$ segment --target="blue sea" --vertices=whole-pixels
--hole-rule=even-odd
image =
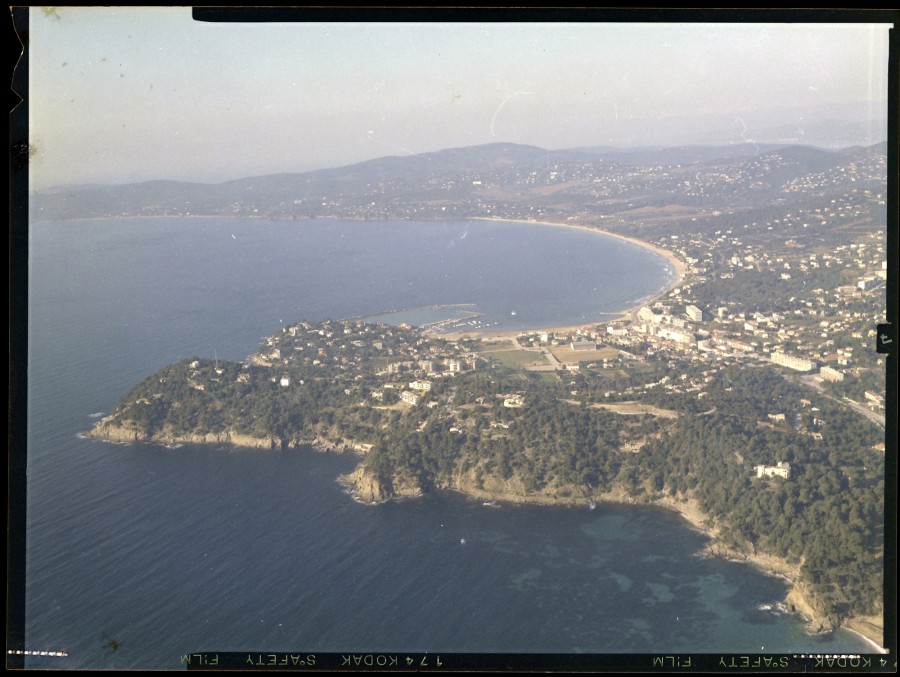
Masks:
[[[67,652],[67,657],[29,658],[27,666],[42,668],[182,668],[181,655],[201,651],[378,651],[583,653],[869,651],[865,642],[849,632],[807,637],[801,619],[777,610],[786,585],[743,564],[697,557],[706,540],[676,514],[657,508],[600,505],[595,509],[528,506],[489,507],[453,494],[376,506],[357,505],[334,480],[355,466],[357,457],[300,449],[282,453],[200,447],[120,446],[79,438],[132,385],[170,362],[193,356],[240,360],[255,352],[262,338],[295,321],[368,315],[445,304],[479,313],[479,320],[499,330],[577,324],[618,311],[664,287],[673,277],[663,258],[628,243],[572,229],[492,222],[389,223],[326,221],[278,222],[243,219],[160,218],[33,223],[30,228],[28,344],[26,649]]]

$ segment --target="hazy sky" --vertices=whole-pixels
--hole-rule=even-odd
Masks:
[[[883,120],[885,112],[888,26],[863,24],[381,23],[227,24],[193,22],[189,8],[61,8],[30,11],[30,118],[33,188],[62,183],[123,182],[160,178],[212,182],[252,175],[331,167],[372,158],[500,141],[532,144],[547,148],[697,142],[704,126],[717,126],[729,141],[739,142],[782,120],[802,132],[804,117],[828,115]]]

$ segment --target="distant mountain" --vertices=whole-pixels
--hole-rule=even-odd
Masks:
[[[110,187],[111,184],[89,184],[68,184],[54,185],[34,192],[37,194],[49,194],[99,189]]]
[[[646,165],[669,164],[678,164],[685,165],[737,158],[755,156],[782,147],[776,144],[762,144],[745,143],[729,145],[713,146],[694,145],[671,147],[618,148],[606,147],[591,147],[575,149],[577,151],[617,161],[623,164]]]
[[[233,180],[219,185],[242,192],[250,190],[273,198],[281,190],[299,190],[311,194],[321,191],[323,195],[364,190],[374,184],[403,182],[411,186],[422,181],[424,177],[442,177],[473,174],[516,166],[544,166],[565,155],[569,151],[549,151],[537,147],[507,143],[485,145],[458,148],[407,156],[388,156],[342,167],[319,170],[300,174],[289,173]]]
[[[596,207],[599,197],[678,203],[682,193],[685,205],[698,198],[682,191],[682,186],[712,171],[717,177],[727,173],[753,180],[753,189],[732,182],[703,200],[730,200],[741,195],[764,199],[764,190],[776,194],[784,182],[807,173],[821,172],[855,158],[884,152],[887,144],[837,151],[795,145],[735,144],[719,146],[620,148],[601,147],[554,150],[509,143],[496,143],[407,156],[390,156],[346,166],[301,173],[287,173],[244,178],[217,184],[206,184],[161,180],[122,185],[69,185],[40,191],[31,197],[31,218],[47,220],[117,216],[210,215],[254,216],[273,218],[312,218],[330,216],[346,218],[435,218],[452,216],[497,215],[497,208],[531,215],[531,207],[564,209]],[[671,171],[647,174],[647,168],[656,165],[678,171],[679,181]],[[637,174],[628,167],[642,167]]]
[[[870,157],[876,155],[887,155],[887,142],[885,141],[880,143],[869,146],[855,146],[844,149],[840,152],[856,157]]]

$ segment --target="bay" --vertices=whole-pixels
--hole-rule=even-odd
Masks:
[[[27,665],[42,668],[179,668],[181,655],[201,650],[553,652],[866,651],[865,643],[846,631],[809,638],[798,618],[765,608],[783,597],[785,584],[741,564],[695,557],[705,541],[675,514],[652,508],[601,506],[596,510],[526,506],[491,508],[451,494],[374,507],[355,504],[334,480],[358,459],[304,449],[284,454],[194,447],[114,446],[78,437],[131,386],[165,364],[190,356],[244,359],[283,324],[445,304],[470,304],[499,329],[580,324],[626,307],[664,286],[671,277],[663,259],[641,248],[596,234],[537,225],[484,222],[392,223],[169,218],[33,223],[30,230],[27,474],[26,637],[29,650],[67,650],[67,658],[32,658]]]

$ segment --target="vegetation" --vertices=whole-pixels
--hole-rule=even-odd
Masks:
[[[612,495],[645,502],[667,499],[695,501],[728,549],[778,557],[796,566],[819,608],[837,625],[845,617],[877,612],[882,591],[884,456],[872,449],[884,432],[840,403],[845,396],[863,402],[866,390],[884,390],[883,360],[869,349],[871,327],[884,316],[884,288],[872,287],[884,249],[884,146],[828,153],[806,148],[705,149],[685,149],[612,156],[592,151],[549,151],[505,144],[407,158],[390,158],[348,168],[252,181],[260,190],[240,191],[240,182],[209,187],[162,183],[38,196],[45,218],[98,215],[221,214],[278,218],[428,219],[484,216],[574,222],[637,237],[674,251],[697,270],[669,295],[668,314],[679,318],[689,302],[721,317],[690,328],[708,344],[695,350],[629,331],[621,354],[615,349],[573,371],[526,371],[542,358],[524,342],[521,349],[482,351],[478,341],[441,341],[408,329],[343,322],[299,323],[266,340],[251,364],[190,360],[165,368],[134,388],[99,429],[152,440],[170,441],[200,435],[221,442],[241,434],[281,449],[307,443],[368,449],[359,474],[378,483],[380,495],[449,489],[550,500],[586,501]],[[844,381],[824,384],[825,395],[812,391],[758,358],[776,350],[840,366]],[[790,477],[757,478],[756,465],[791,464]]]
[[[486,490],[506,485],[512,493],[585,501],[616,490],[643,502],[666,497],[695,500],[728,548],[773,555],[799,565],[802,576],[835,623],[850,615],[873,613],[878,608],[881,592],[884,473],[882,456],[871,449],[883,436],[878,428],[829,399],[802,388],[767,366],[722,369],[709,382],[702,399],[650,389],[641,401],[679,412],[676,418],[646,414],[624,415],[596,406],[622,398],[603,398],[604,387],[647,383],[666,371],[666,363],[649,363],[619,375],[587,370],[550,381],[538,374],[498,365],[432,381],[433,387],[416,406],[372,402],[372,392],[391,392],[372,374],[347,377],[332,367],[332,375],[303,379],[299,369],[194,360],[166,367],[131,390],[117,407],[112,420],[131,425],[146,437],[232,432],[269,439],[281,449],[314,441],[372,444],[362,464],[367,473],[388,488],[401,480],[423,492],[447,488]],[[757,479],[754,467],[790,462],[791,478]],[[291,386],[282,385],[281,376],[289,377]]]

